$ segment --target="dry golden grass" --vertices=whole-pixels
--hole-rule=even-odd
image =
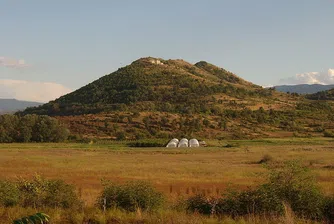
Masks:
[[[115,209],[108,210],[106,213],[96,208],[86,208],[81,211],[74,211],[76,212],[60,209],[47,208],[43,211],[51,217],[50,221],[54,224],[64,224],[71,223],[75,224],[98,223],[104,224],[105,223],[122,223],[126,224],[130,223],[135,224],[182,224],[255,224],[289,224],[293,223],[298,224],[317,224],[318,222],[291,217],[290,214],[280,217],[262,217],[250,215],[243,217],[236,217],[233,219],[229,217],[211,217],[200,215],[196,213],[190,214],[169,209],[158,212],[154,214],[140,211],[131,213]],[[11,224],[13,219],[20,217],[24,217],[30,214],[35,214],[38,210],[31,208],[14,207],[12,208],[4,208],[0,207],[0,220],[1,224]],[[88,222],[89,219],[92,222]]]
[[[317,176],[318,181],[324,192],[334,194],[334,171],[331,167],[334,163],[334,142],[327,139],[277,139],[271,140],[221,142],[213,141],[208,143],[214,147],[194,149],[139,148],[129,148],[119,143],[103,144],[12,144],[0,144],[0,179],[14,179],[19,176],[30,177],[36,173],[49,178],[59,178],[76,186],[80,195],[88,205],[92,205],[102,189],[101,180],[106,179],[118,182],[129,180],[148,180],[171,199],[176,198],[180,195],[189,195],[201,192],[209,195],[220,194],[229,186],[243,188],[260,184],[265,178],[266,169],[262,165],[257,163],[264,155],[269,154],[276,160],[301,159],[305,165],[310,166]],[[223,146],[229,143],[234,147],[228,148]]]

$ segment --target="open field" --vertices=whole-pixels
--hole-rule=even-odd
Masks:
[[[180,195],[190,195],[201,192],[210,195],[219,194],[228,187],[244,188],[260,184],[266,174],[266,170],[263,165],[256,163],[266,154],[272,156],[274,160],[281,160],[300,159],[306,165],[311,167],[314,172],[321,187],[326,194],[334,194],[334,140],[322,138],[306,139],[294,139],[276,139],[233,141],[209,141],[210,147],[194,149],[140,148],[129,148],[122,142],[116,142],[89,144],[60,143],[56,144],[0,144],[0,179],[14,179],[18,177],[30,177],[37,173],[48,178],[59,178],[76,186],[79,193],[87,205],[92,205],[102,188],[101,180],[103,179],[121,182],[128,180],[148,180],[171,199],[176,198]],[[227,143],[231,147],[226,147]]]

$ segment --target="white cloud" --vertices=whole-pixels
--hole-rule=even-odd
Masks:
[[[8,67],[13,68],[21,68],[30,66],[25,62],[25,60],[23,59],[16,59],[0,56],[0,66]]]
[[[307,73],[297,74],[293,77],[288,78],[279,80],[280,84],[288,84],[292,85],[297,84],[324,84],[322,85],[334,84],[334,69],[329,69],[328,71],[324,72],[311,72]]]
[[[60,84],[48,82],[36,82],[20,80],[0,79],[0,98],[14,98],[19,100],[23,100],[39,102],[47,102],[51,100],[55,100],[61,96],[71,92],[72,90]]]
[[[264,88],[270,88],[274,86],[275,85],[269,84],[263,84],[265,85],[260,85]]]

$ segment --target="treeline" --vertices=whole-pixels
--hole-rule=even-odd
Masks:
[[[68,138],[69,134],[69,130],[62,126],[57,119],[48,116],[42,115],[27,115],[23,116],[6,114],[0,116],[0,143],[25,142],[60,142],[64,141]]]

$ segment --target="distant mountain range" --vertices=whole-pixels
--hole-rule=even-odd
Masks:
[[[334,88],[334,83],[333,85],[329,85],[311,84],[313,85],[305,84],[302,84],[298,85],[284,85],[274,86],[275,90],[286,93],[288,92],[292,93],[305,94],[312,94],[323,91],[329,90]]]
[[[26,101],[22,101],[14,99],[0,99],[0,114],[15,112],[21,110],[23,110],[29,107],[33,107],[38,106],[44,104],[42,103]]]

